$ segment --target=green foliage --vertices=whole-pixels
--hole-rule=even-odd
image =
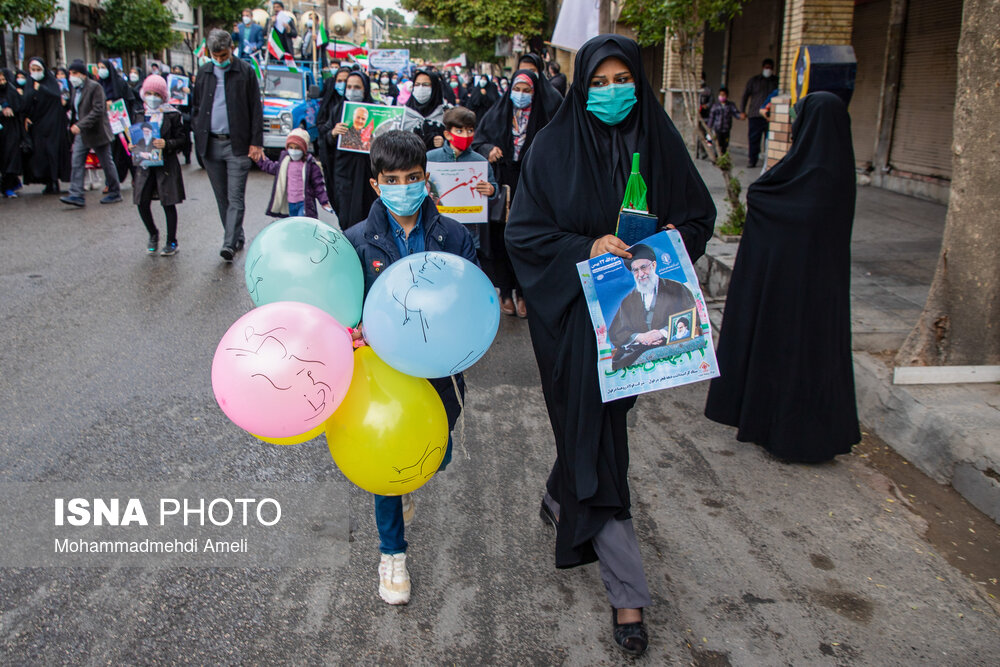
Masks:
[[[491,52],[495,36],[508,36],[519,33],[527,37],[539,36],[546,24],[545,0],[401,0],[402,8],[412,11],[417,11],[431,23],[441,26],[456,38],[484,42],[488,40]]]
[[[26,18],[34,18],[40,25],[48,22],[52,17],[56,8],[55,0],[0,0],[0,26],[8,30],[20,26]]]
[[[246,8],[255,9],[270,5],[262,0],[194,0],[189,4],[193,7],[201,7],[203,11],[203,18],[206,28],[217,27],[229,31],[232,27],[232,23],[240,21],[242,10]]]
[[[689,38],[700,34],[706,24],[713,30],[723,30],[729,20],[741,12],[742,6],[749,0],[627,0],[618,21],[635,29],[639,45],[646,46],[663,43],[668,27],[671,34],[685,46]]]
[[[110,51],[120,53],[133,53],[156,52],[168,47],[180,40],[179,36],[170,28],[175,19],[173,13],[157,0],[105,0],[102,5],[105,14],[101,17],[101,29],[96,38],[97,44]]]
[[[389,39],[379,45],[385,48],[406,48],[410,50],[411,58],[434,62],[441,62],[457,56],[461,53],[466,53],[468,62],[490,61],[495,60],[493,39],[475,39],[456,35],[450,27],[436,26],[432,28],[421,28],[392,26],[389,30]],[[448,39],[448,43],[424,44],[407,44],[403,41],[411,38],[434,39]],[[414,22],[417,25],[431,24],[431,19],[418,14]],[[388,19],[394,23],[394,19]]]
[[[388,23],[399,24],[406,24],[405,16],[398,11],[392,8],[384,8],[378,7],[372,10],[371,14],[380,18]]]

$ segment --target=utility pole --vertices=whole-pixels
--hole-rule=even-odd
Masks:
[[[602,34],[607,34],[612,32],[611,13],[612,0],[600,0],[599,17],[599,32]]]

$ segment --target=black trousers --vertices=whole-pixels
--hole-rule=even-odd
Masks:
[[[748,144],[749,162],[750,166],[756,166],[761,150],[761,141],[768,128],[768,121],[764,118],[760,116],[750,117],[748,121]]]
[[[715,135],[718,155],[721,155],[727,152],[730,138],[730,132],[716,132]]]

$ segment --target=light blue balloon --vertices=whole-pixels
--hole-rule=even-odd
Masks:
[[[426,378],[446,377],[469,368],[487,352],[497,333],[500,317],[499,303],[492,283],[478,267],[460,256],[439,252],[425,252],[408,256],[392,264],[376,279],[365,300],[362,319],[365,339],[379,357],[396,370],[408,375]]]
[[[329,313],[344,326],[355,327],[361,319],[364,281],[360,260],[352,245],[339,230],[319,220],[303,217],[293,217],[277,221],[264,228],[249,247],[245,262],[245,278],[248,290],[255,306],[282,301],[296,301],[313,305]]]

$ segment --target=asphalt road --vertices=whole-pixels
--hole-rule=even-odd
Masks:
[[[220,335],[251,306],[243,281],[242,254],[232,266],[220,262],[221,227],[204,171],[185,169],[188,200],[180,208],[180,253],[171,259],[144,255],[145,234],[126,188],[126,203],[101,207],[91,192],[85,210],[69,210],[34,186],[21,199],[0,201],[0,482],[190,482],[232,485],[279,481],[334,482],[348,495],[353,534],[348,565],[336,569],[76,568],[3,569],[0,573],[0,662],[9,664],[108,663],[617,664],[625,661],[611,642],[609,612],[596,566],[558,572],[553,567],[553,535],[538,517],[539,496],[554,453],[525,322],[505,317],[493,349],[470,373],[464,443],[448,470],[416,493],[417,516],[407,535],[414,598],[408,607],[388,607],[376,595],[377,539],[370,496],[348,484],[333,464],[323,439],[295,447],[264,446],[229,422],[214,402],[208,371]],[[1000,652],[998,613],[983,574],[956,570],[924,536],[929,528],[900,487],[856,454],[815,467],[781,464],[701,416],[706,386],[695,385],[643,397],[632,414],[631,477],[636,525],[655,605],[646,612],[653,643],[644,661],[650,664],[993,665]],[[264,226],[270,178],[251,173],[246,228],[250,239]],[[967,507],[943,507],[958,520]],[[984,559],[997,577],[997,553]],[[995,524],[974,523],[995,535]]]

